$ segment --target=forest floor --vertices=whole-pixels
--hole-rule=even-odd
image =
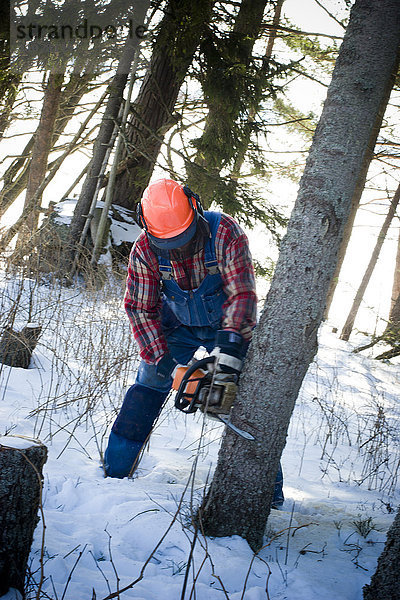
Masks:
[[[362,587],[371,580],[399,499],[400,441],[398,429],[400,364],[384,364],[368,357],[350,353],[353,346],[339,341],[326,325],[320,331],[320,349],[304,381],[290,426],[283,458],[285,503],[281,510],[271,510],[263,549],[255,556],[245,541],[238,537],[197,539],[189,569],[188,562],[194,534],[190,516],[200,500],[215,465],[224,427],[210,420],[202,433],[202,415],[185,415],[174,410],[172,397],[168,400],[133,480],[104,478],[100,459],[112,423],[127,387],[134,382],[138,359],[122,304],[122,284],[107,284],[103,289],[63,288],[50,282],[39,285],[33,280],[25,280],[23,285],[15,277],[5,276],[0,283],[0,309],[5,323],[17,296],[19,301],[15,327],[23,326],[28,319],[42,324],[44,330],[28,370],[0,365],[0,433],[38,438],[48,446],[49,455],[44,470],[43,502],[45,525],[44,546],[42,542],[43,521],[37,526],[29,562],[28,599],[75,600],[99,600],[109,597],[140,600],[207,600],[227,598],[231,600],[362,600]],[[2,600],[16,597],[11,591]]]

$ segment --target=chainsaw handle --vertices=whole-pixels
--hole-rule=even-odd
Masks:
[[[196,399],[194,395],[190,402],[184,398],[184,394],[185,388],[190,377],[196,370],[201,369],[215,362],[216,358],[215,356],[208,356],[196,362],[191,366],[187,370],[183,377],[178,389],[175,400],[175,407],[181,411],[187,413],[193,413],[197,411],[197,407],[195,404]]]

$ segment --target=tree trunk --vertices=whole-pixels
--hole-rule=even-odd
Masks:
[[[82,170],[77,177],[66,191],[60,201],[67,199],[69,196],[77,186],[86,173],[87,173],[89,166],[89,161]]]
[[[65,151],[52,163],[48,165],[48,173],[37,188],[34,195],[31,199],[32,206],[41,197],[43,192],[47,186],[55,176],[64,160],[74,151],[89,122],[99,109],[106,96],[107,92],[104,92],[102,96],[86,118],[73,138],[69,143]],[[40,246],[41,252],[45,251],[46,245],[46,241],[41,232],[41,228],[30,234],[30,238],[24,242],[24,244],[18,246],[15,252],[10,258],[11,262],[20,260],[20,259],[33,251],[34,247]],[[29,218],[29,214],[23,213],[19,218],[7,231],[4,236],[0,238],[0,251],[5,249],[11,241],[16,233],[23,227]]]
[[[39,519],[37,515],[41,503],[42,487],[42,469],[47,459],[47,449],[40,441],[14,436],[0,437],[0,595],[4,595],[10,587],[17,589],[24,595],[24,584],[27,562],[33,538],[34,531]]]
[[[388,212],[379,234],[369,262],[357,292],[340,336],[340,339],[348,341],[352,331],[356,317],[369,282],[378,260],[381,249],[394,216],[400,199],[400,186],[399,186],[393,198]]]
[[[394,357],[400,355],[400,293],[391,310],[389,321],[382,335],[377,338],[369,346],[369,347],[382,340],[393,347],[389,350],[384,352],[375,357],[376,359],[380,360],[389,359]]]
[[[391,349],[375,357],[377,359],[389,359],[399,355],[400,353],[400,293],[392,308],[387,326],[381,335],[373,338],[372,341],[353,350],[354,353],[358,353],[372,347],[381,341],[393,347]]]
[[[39,124],[36,131],[29,171],[28,183],[24,206],[24,213],[29,215],[21,229],[19,235],[17,247],[25,244],[32,234],[37,230],[41,204],[41,196],[37,197],[36,193],[46,174],[49,154],[51,149],[51,144],[60,98],[64,75],[58,74],[50,73],[48,79]]]
[[[139,59],[139,55],[137,51],[132,67],[128,88],[126,94],[126,99],[121,118],[120,129],[117,135],[117,141],[108,180],[104,201],[104,205],[101,210],[101,214],[97,228],[96,235],[91,237],[94,241],[94,246],[91,261],[92,266],[96,267],[107,240],[109,228],[109,211],[111,206],[115,180],[119,159],[123,145],[123,137],[125,134],[127,120],[131,104],[131,99],[133,88],[135,82]]]
[[[357,0],[353,6],[349,22],[301,182],[297,199],[282,246],[275,273],[262,315],[249,350],[232,415],[232,422],[253,434],[256,440],[250,443],[227,430],[221,448],[213,481],[199,515],[206,534],[214,536],[230,536],[236,534],[246,538],[254,550],[260,548],[271,504],[275,477],[285,442],[290,419],[302,381],[317,350],[317,332],[322,319],[329,284],[334,271],[345,224],[349,216],[354,190],[361,184],[359,175],[365,176],[364,164],[370,147],[374,144],[398,67],[400,39],[400,5],[398,0]]]
[[[385,547],[378,560],[378,565],[369,585],[364,586],[363,591],[363,600],[400,600],[400,581],[399,576],[400,554],[400,506],[392,524],[388,532]]]
[[[15,331],[11,328],[6,328],[3,333],[0,340],[0,362],[13,367],[28,368],[30,363],[33,351],[36,346],[42,330],[41,326],[32,323],[27,325],[20,331]]]
[[[0,194],[0,217],[4,214],[26,187],[28,182],[31,154],[35,138],[34,134],[26,145],[20,157],[11,164],[6,171],[3,177],[4,184]],[[56,142],[71,119],[75,110],[81,99],[87,90],[89,81],[92,77],[92,73],[72,73],[69,81],[66,85],[61,94],[58,113],[54,129],[52,140],[52,147]]]
[[[82,231],[85,225],[86,217],[90,209],[91,203],[96,190],[104,159],[111,140],[118,116],[123,99],[123,94],[135,52],[139,45],[140,40],[137,36],[127,39],[114,77],[110,85],[110,93],[101,124],[99,132],[94,144],[92,157],[79,199],[76,206],[70,228],[70,238],[69,247],[66,257],[66,268],[72,264]],[[148,8],[151,0],[145,0],[137,5],[134,15],[136,23],[143,25]]]
[[[394,274],[393,278],[393,282],[391,298],[391,303],[389,317],[389,321],[393,319],[393,312],[397,301],[400,295],[400,228],[399,228],[396,257]]]
[[[345,226],[341,243],[338,253],[338,257],[334,274],[331,280],[328,292],[324,315],[324,319],[328,318],[329,313],[335,292],[339,281],[339,277],[350,240],[354,224],[364,187],[366,175],[370,164],[373,158],[374,151],[374,147],[372,144],[368,149],[364,165],[365,173],[365,177],[360,177],[360,184],[356,189],[353,195],[350,213],[348,220]]]
[[[389,319],[389,323],[397,324],[400,330],[400,292],[399,292],[392,307]]]
[[[128,123],[126,139],[131,149],[129,155],[122,161],[116,179],[113,203],[129,209],[134,209],[149,181],[166,132],[175,123],[173,112],[181,85],[192,61],[193,56],[211,16],[211,11],[214,0],[169,0],[165,16],[162,20],[154,46],[150,65],[140,89],[138,96],[133,106],[133,113]]]
[[[16,98],[17,97],[22,76],[19,76],[11,72],[10,72],[5,75],[2,88],[6,88],[5,90],[0,88],[0,94],[2,94],[2,100],[0,110],[0,140],[2,139],[10,123],[10,118]]]

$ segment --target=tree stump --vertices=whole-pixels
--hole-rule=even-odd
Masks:
[[[41,326],[33,323],[29,323],[20,331],[15,331],[10,327],[4,329],[0,342],[0,362],[9,366],[17,367],[28,368],[30,363],[33,351],[36,346],[42,330]]]
[[[394,520],[388,531],[385,547],[379,558],[376,571],[372,577],[371,583],[363,587],[363,596],[364,600],[400,600],[400,578],[399,574],[400,554],[400,506]]]
[[[40,441],[22,437],[21,436],[0,436],[0,597],[11,588],[15,588],[24,596],[24,583],[27,564],[35,528],[39,520],[38,513],[42,495],[42,469],[47,457],[47,448]]]

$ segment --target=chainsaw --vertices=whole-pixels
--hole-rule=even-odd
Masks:
[[[221,377],[214,383],[214,374],[206,368],[215,362],[216,356],[209,356],[193,363],[189,366],[177,368],[172,387],[176,390],[175,407],[185,413],[194,413],[199,409],[208,416],[223,423],[238,435],[248,440],[255,440],[251,434],[238,428],[230,422],[229,416],[237,391],[236,376],[227,374],[224,381]]]

